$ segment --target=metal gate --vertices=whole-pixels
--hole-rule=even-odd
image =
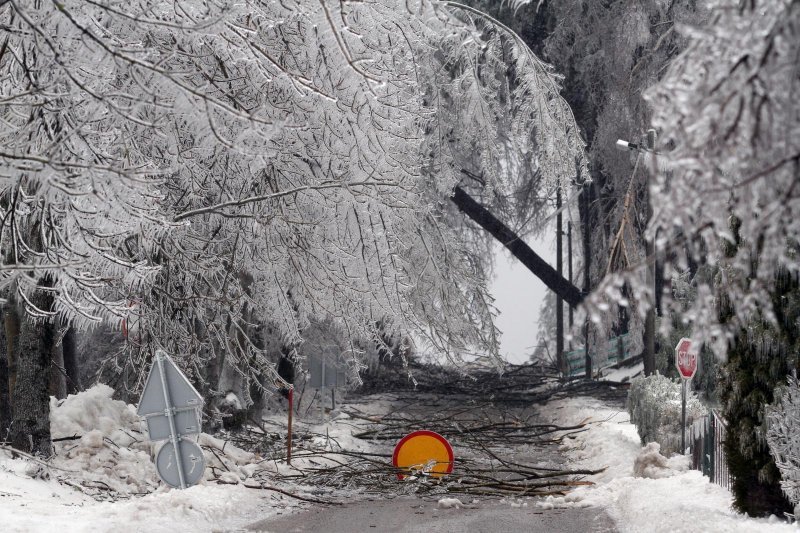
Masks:
[[[725,438],[727,427],[726,422],[715,410],[711,410],[709,414],[693,424],[692,429],[691,449],[693,468],[700,471],[705,475],[709,477],[712,482],[729,489],[731,484],[731,478],[727,463],[722,446]]]

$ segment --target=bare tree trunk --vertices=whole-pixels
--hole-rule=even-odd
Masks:
[[[52,455],[52,448],[49,417],[49,397],[48,390],[52,351],[55,340],[55,327],[51,322],[34,321],[26,315],[20,329],[17,357],[17,376],[12,398],[13,416],[10,437],[11,445],[21,450],[46,457]],[[53,305],[53,294],[39,289],[31,298],[32,303],[41,310],[50,311]],[[45,280],[40,285],[45,287],[51,284]]]
[[[5,311],[5,305],[0,305],[0,441],[4,441],[7,437],[7,433],[11,420],[11,409],[9,392],[8,351],[8,344],[6,339],[4,323]]]
[[[77,356],[77,341],[74,328],[69,327],[64,335],[62,342],[62,348],[64,367],[66,374],[66,389],[67,394],[76,394],[82,390],[82,386],[80,376],[80,371]]]
[[[4,312],[4,324],[7,359],[7,383],[9,398],[13,397],[15,385],[17,365],[16,364],[16,357],[19,338],[20,326],[20,318],[16,306],[13,301],[13,299],[9,299],[9,303],[5,305]]]

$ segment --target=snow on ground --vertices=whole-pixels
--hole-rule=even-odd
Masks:
[[[112,389],[104,385],[100,385],[51,405],[51,429],[54,439],[68,438],[55,442],[56,456],[45,467],[41,462],[25,457],[12,457],[10,450],[0,449],[0,529],[4,532],[56,532],[60,533],[145,531],[149,533],[183,531],[211,532],[228,531],[296,505],[296,501],[276,492],[246,488],[243,484],[254,472],[259,458],[208,434],[200,434],[197,441],[203,447],[207,465],[205,479],[199,484],[184,491],[170,489],[158,480],[151,457],[158,445],[147,441],[134,407],[112,399]],[[259,485],[254,480],[248,480],[249,485]]]
[[[612,381],[621,382],[630,381],[632,378],[643,374],[644,368],[644,363],[640,362],[630,367],[624,366],[620,368],[610,368],[603,371],[603,379],[607,381]]]
[[[582,397],[550,402],[543,413],[562,424],[577,423],[587,419],[593,421],[588,430],[574,434],[563,446],[574,468],[594,469],[607,467],[603,473],[589,477],[597,484],[579,488],[564,497],[549,497],[536,503],[538,507],[546,509],[557,507],[590,506],[604,508],[615,521],[622,532],[731,532],[740,533],[763,532],[767,533],[790,532],[797,533],[800,529],[774,517],[770,519],[753,519],[736,513],[731,509],[732,497],[729,491],[712,483],[698,471],[690,470],[686,459],[681,457],[661,458],[657,446],[642,447],[634,425],[630,423],[627,412],[611,408],[599,400]],[[638,457],[638,472],[648,477],[634,477],[634,467]]]

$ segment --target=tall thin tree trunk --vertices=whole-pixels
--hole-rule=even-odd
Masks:
[[[64,335],[62,342],[62,348],[64,367],[66,374],[66,382],[67,394],[75,394],[81,391],[82,387],[80,376],[80,370],[77,355],[77,343],[76,334],[74,328],[69,327]]]
[[[21,325],[17,355],[17,376],[12,398],[13,416],[10,437],[11,445],[21,450],[46,457],[52,455],[52,448],[49,418],[49,381],[52,351],[56,338],[55,326],[51,322],[39,321],[34,322],[30,317],[26,316]],[[31,298],[32,303],[41,310],[48,311],[53,307],[53,294],[39,289]],[[41,288],[52,284],[46,280],[40,283]]]
[[[18,351],[18,347],[20,328],[20,318],[15,304],[13,299],[10,298],[4,309],[4,325],[7,356],[7,383],[9,398],[13,397],[14,390],[15,386],[17,366],[16,361],[16,355]]]
[[[4,441],[7,437],[7,433],[11,418],[11,409],[9,393],[8,368],[8,344],[6,341],[4,322],[5,310],[5,305],[0,305],[0,441]]]

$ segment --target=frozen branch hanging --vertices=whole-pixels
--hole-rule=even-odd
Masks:
[[[12,31],[0,54],[4,100],[0,101],[0,189],[0,240],[6,253],[0,268],[1,283],[26,297],[37,289],[35,272],[53,276],[56,313],[83,328],[102,321],[118,325],[126,317],[135,371],[156,346],[166,348],[198,380],[210,379],[207,362],[222,360],[245,376],[276,376],[262,342],[266,324],[276,327],[285,346],[297,348],[310,321],[323,321],[348,339],[353,368],[360,366],[360,339],[414,330],[451,361],[471,352],[498,353],[491,300],[486,290],[486,262],[451,212],[447,197],[468,172],[478,177],[480,193],[521,220],[529,220],[538,201],[536,192],[586,176],[578,132],[552,73],[511,36],[472,13],[456,17],[441,4],[394,2],[340,3],[301,1],[289,8],[262,2],[171,2],[140,0],[112,7],[94,3],[26,4],[11,1],[0,8],[11,17]]]
[[[800,3],[790,0],[748,2],[737,9],[724,1],[715,2],[714,16],[708,27],[682,29],[691,41],[686,51],[676,59],[664,79],[648,93],[655,112],[653,123],[659,129],[667,172],[660,173],[652,190],[656,207],[649,231],[666,245],[677,236],[684,236],[687,257],[700,265],[708,265],[718,273],[709,280],[699,282],[696,300],[688,316],[696,331],[722,355],[730,333],[755,316],[771,317],[771,292],[775,287],[776,272],[785,267],[792,275],[798,275],[797,236],[800,231],[800,192],[797,187],[800,170],[800,107],[796,104],[800,82],[797,59],[800,52]],[[723,330],[717,326],[718,314],[715,310],[722,293],[733,308],[732,317]]]

